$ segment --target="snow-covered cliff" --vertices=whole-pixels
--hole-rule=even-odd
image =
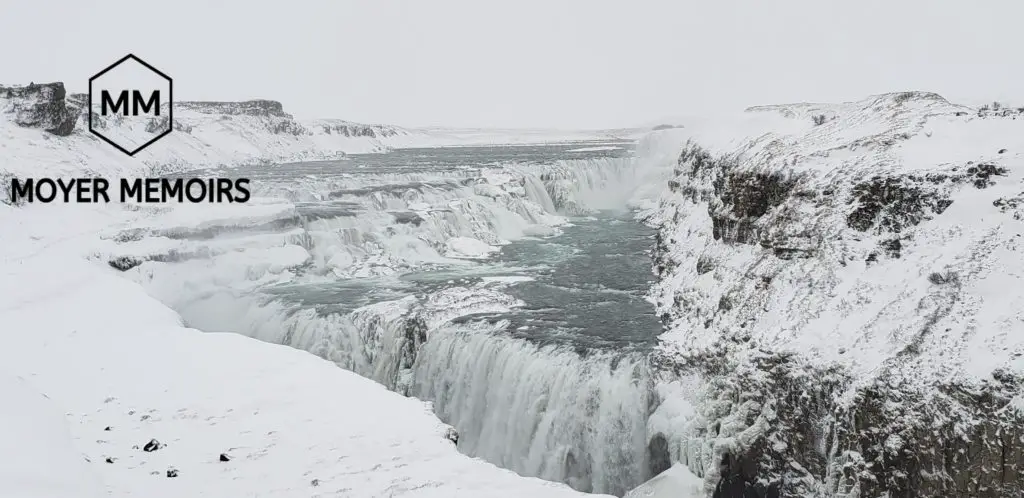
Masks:
[[[801,104],[752,108],[736,119],[694,123],[670,132],[682,146],[668,192],[647,219],[659,227],[654,264],[660,280],[654,290],[658,311],[671,329],[661,337],[660,363],[673,372],[662,396],[670,398],[652,418],[653,448],[685,463],[723,497],[755,496],[908,497],[1004,497],[1024,495],[1024,110],[997,105],[979,109],[956,106],[935,94],[907,91],[839,105]]]

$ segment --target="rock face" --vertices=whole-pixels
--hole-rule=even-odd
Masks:
[[[325,134],[339,134],[348,137],[361,137],[384,138],[398,135],[398,131],[393,127],[378,125],[363,125],[354,123],[340,122],[326,122],[321,125]]]
[[[14,114],[14,121],[18,126],[40,128],[57,136],[68,136],[74,131],[77,114],[73,108],[69,109],[65,100],[66,92],[63,83],[57,82],[44,84],[31,84],[26,86],[0,87],[0,98],[7,98],[9,107],[5,111]]]
[[[771,114],[768,124],[757,124],[742,143],[697,130],[682,151],[667,194],[649,220],[659,226],[654,259],[660,282],[654,292],[659,312],[670,328],[658,353],[660,365],[688,389],[693,412],[675,434],[657,434],[659,452],[684,463],[716,489],[714,497],[1024,497],[1024,223],[1020,214],[1024,172],[1024,128],[1017,112],[978,111],[951,104],[933,93],[907,92],[836,106],[806,104],[749,109],[752,122]]]
[[[284,112],[282,104],[278,101],[266,100],[251,100],[239,102],[189,101],[175,103],[176,109],[192,111],[203,114],[230,115],[241,115],[263,117],[271,116],[291,119],[292,115]]]

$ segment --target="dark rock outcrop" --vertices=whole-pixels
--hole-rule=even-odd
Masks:
[[[204,114],[229,115],[229,116],[240,115],[262,117],[278,117],[291,119],[292,115],[284,112],[282,104],[278,101],[266,100],[251,100],[238,102],[212,101],[184,101],[175,103],[175,109],[186,110]]]
[[[367,125],[352,123],[326,123],[322,125],[323,133],[342,135],[346,137],[359,137],[384,138],[394,136],[398,134],[397,130],[391,127],[383,126]]]
[[[877,176],[853,187],[853,192],[855,209],[847,216],[847,223],[850,228],[861,231],[876,230],[880,232],[900,233],[904,228],[917,225],[933,214],[940,214],[953,203],[939,192],[924,187],[916,177],[908,175],[887,177]],[[949,177],[931,178],[931,183],[943,183]]]
[[[0,85],[0,96],[9,99],[9,107],[8,111],[14,113],[14,121],[17,125],[25,127],[39,128],[58,136],[68,136],[74,131],[77,118],[77,110],[68,107],[65,100],[66,92],[64,85],[60,82],[42,84],[32,84],[25,86],[5,87]]]

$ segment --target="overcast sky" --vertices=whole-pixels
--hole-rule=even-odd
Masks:
[[[875,93],[916,89],[936,91],[952,99],[1005,100],[1024,103],[1024,0],[847,1],[797,0],[702,1],[590,0],[441,1],[251,0],[84,1],[0,0],[0,84],[60,80],[73,91],[86,91],[89,76],[131,51],[174,78],[177,100],[233,100],[260,98],[279,100],[297,117],[334,117],[367,122],[419,125],[594,128],[651,124],[665,117],[783,102],[851,100]]]

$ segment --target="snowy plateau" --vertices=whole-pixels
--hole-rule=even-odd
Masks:
[[[1024,107],[963,107],[924,91],[888,94],[848,103],[764,106],[641,135],[630,155],[615,155],[637,130],[594,132],[418,130],[337,120],[297,121],[273,101],[176,103],[174,132],[131,159],[85,131],[82,97],[56,84],[0,88],[0,179],[96,175],[113,178],[255,167],[272,176],[287,163],[334,160],[366,152],[388,158],[413,148],[494,144],[567,143],[558,162],[432,172],[388,170],[323,178],[307,174],[256,192],[246,205],[0,204],[0,397],[0,497],[168,496],[537,497],[615,495],[633,497],[1024,497]],[[655,275],[646,295],[663,328],[648,351],[615,359],[527,341],[502,329],[509,320],[466,322],[473,314],[507,315],[524,304],[507,290],[531,276],[493,275],[331,312],[292,308],[266,292],[292,286],[391,278],[426,268],[479,265],[515,242],[567,234],[600,209],[625,207],[652,231],[647,264]],[[104,121],[111,134],[155,124]],[[344,201],[322,211],[332,193]]]

